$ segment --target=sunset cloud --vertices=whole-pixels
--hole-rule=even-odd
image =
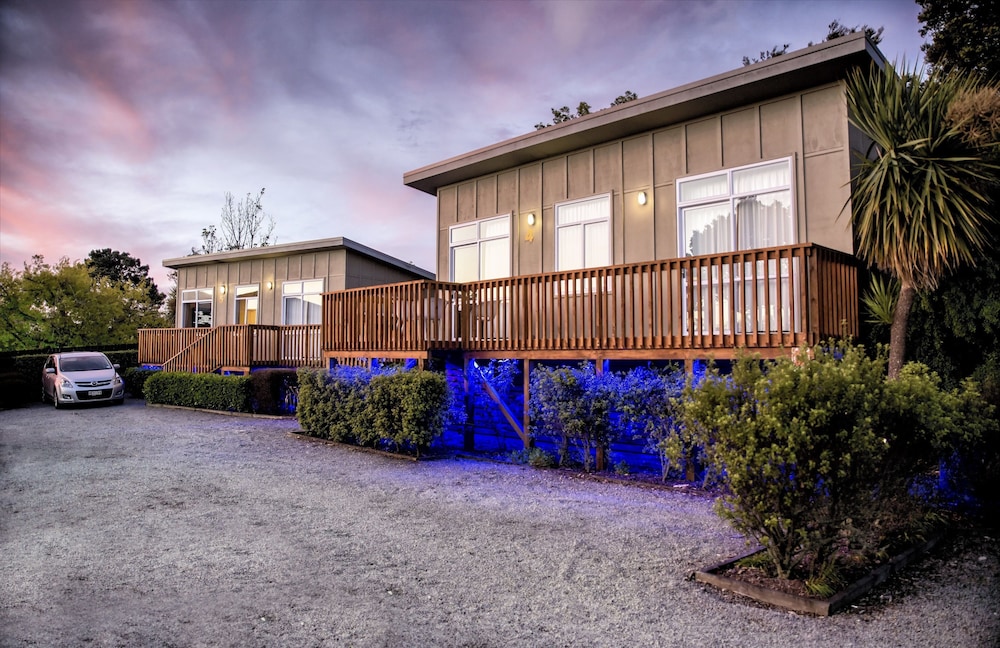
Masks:
[[[535,123],[550,119],[549,108],[586,101],[601,109],[627,89],[644,96],[740,66],[740,58],[788,41],[796,49],[823,38],[829,21],[886,27],[881,49],[890,58],[919,59],[918,7],[910,0],[887,0],[876,3],[809,2],[446,2],[178,1],[41,1],[11,1],[0,5],[0,259],[17,267],[36,253],[50,261],[85,258],[91,249],[109,247],[141,257],[165,290],[163,259],[184,255],[200,243],[201,228],[217,223],[225,192],[240,196],[266,187],[264,206],[277,220],[276,234],[282,243],[342,235],[433,270],[436,244],[434,198],[402,185],[404,172],[530,131]]]

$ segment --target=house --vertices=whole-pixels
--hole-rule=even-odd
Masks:
[[[403,295],[390,285],[368,295],[327,294],[323,305],[338,315],[324,326],[324,356],[337,361],[353,357],[425,357],[460,353],[464,359],[513,358],[525,360],[677,360],[689,364],[703,357],[731,358],[743,347],[772,357],[827,337],[858,333],[857,279],[850,211],[852,164],[867,142],[848,122],[844,77],[858,66],[885,65],[885,59],[862,33],[829,41],[530,133],[408,172],[404,184],[437,197],[437,280]]]
[[[403,183],[437,198],[437,277],[366,287],[326,283],[321,306],[321,366],[386,358],[445,361],[466,373],[474,361],[505,358],[524,362],[524,376],[537,361],[591,361],[599,368],[612,361],[682,361],[689,369],[697,359],[731,358],[745,348],[771,358],[832,336],[858,334],[857,268],[849,214],[854,163],[868,142],[848,121],[844,78],[852,68],[887,65],[881,53],[860,33],[819,44],[510,139],[405,173]],[[181,285],[185,322],[197,322],[201,310],[183,297],[192,291],[239,287],[270,281],[266,271],[228,269],[223,276],[209,264]],[[527,444],[527,407],[520,416],[496,398],[510,424]],[[225,322],[237,322],[241,312],[235,293],[226,299]],[[206,302],[220,309],[220,295],[206,293]],[[277,302],[258,311],[279,313]],[[285,317],[282,330],[300,325]]]
[[[162,263],[177,272],[177,300],[175,329],[147,329],[140,332],[140,363],[180,369],[244,371],[263,366],[318,366],[323,362],[319,342],[323,293],[390,283],[433,279],[432,273],[343,237],[317,240],[167,259]]]

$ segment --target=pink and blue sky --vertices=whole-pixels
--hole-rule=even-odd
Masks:
[[[201,228],[218,223],[225,192],[240,198],[265,186],[264,207],[276,220],[277,243],[344,236],[434,271],[435,198],[401,184],[404,172],[533,130],[534,123],[551,120],[550,108],[586,101],[600,109],[626,90],[645,96],[741,66],[741,58],[789,42],[791,51],[824,39],[829,22],[885,27],[881,49],[890,60],[920,61],[919,8],[912,0],[466,1],[204,0],[18,0],[0,3],[0,260],[19,268],[36,253],[50,261],[83,259],[96,247],[127,251],[146,263],[163,291],[169,286],[161,260],[182,256],[201,243]]]

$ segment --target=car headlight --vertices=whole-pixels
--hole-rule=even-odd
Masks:
[[[124,382],[120,375],[116,374],[113,380],[113,386],[117,387],[119,386],[123,386]]]
[[[67,378],[63,377],[59,377],[56,381],[57,386],[69,388],[73,388],[75,387],[72,381]]]

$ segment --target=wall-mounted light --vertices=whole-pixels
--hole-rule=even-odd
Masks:
[[[639,205],[645,205],[647,202],[647,195],[645,191],[640,191],[637,196],[637,200]]]
[[[226,286],[224,285],[223,284],[220,288],[220,293],[224,295],[226,292]]]
[[[534,226],[536,221],[536,218],[534,213],[529,213],[527,216],[527,224],[530,226]]]
[[[268,281],[266,284],[268,290],[272,290],[273,288],[273,283],[272,281]]]

